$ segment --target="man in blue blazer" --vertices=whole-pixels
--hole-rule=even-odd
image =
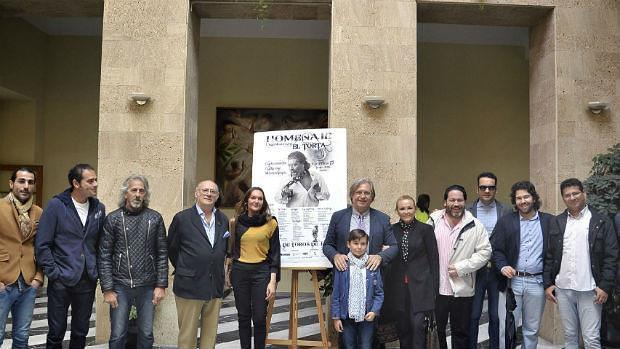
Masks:
[[[523,349],[533,349],[537,347],[538,335],[545,303],[545,295],[543,285],[543,273],[544,257],[547,251],[549,231],[553,216],[539,211],[540,205],[540,199],[533,184],[528,181],[514,183],[511,189],[511,201],[517,211],[504,216],[496,224],[491,239],[493,249],[492,258],[493,265],[501,274],[499,285],[501,291],[506,290],[508,279],[515,296],[517,307],[514,312],[515,319],[522,318],[523,344]]]
[[[365,178],[361,178],[353,182],[349,190],[351,206],[345,209],[333,213],[323,245],[323,253],[334,265],[340,271],[345,270],[347,266],[347,254],[349,250],[347,246],[347,241],[350,231],[354,229],[360,229],[369,234],[370,238],[368,250],[369,258],[367,263],[368,269],[375,271],[379,266],[387,264],[398,255],[398,246],[391,227],[389,216],[370,207],[375,197],[375,190],[372,180]]]
[[[95,198],[97,191],[97,178],[95,170],[89,164],[78,164],[69,171],[68,176],[70,188],[52,198],[41,216],[35,242],[37,262],[49,280],[47,290],[48,299],[47,310],[48,323],[47,348],[61,348],[67,325],[68,309],[71,305],[71,334],[69,347],[73,349],[85,347],[90,321],[98,276],[96,257],[98,240],[103,226],[105,215],[105,206]]]

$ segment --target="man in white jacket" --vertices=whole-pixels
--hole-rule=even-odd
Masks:
[[[439,253],[439,272],[440,276],[439,293],[437,297],[435,311],[440,348],[447,349],[446,334],[446,328],[449,318],[451,331],[451,341],[453,349],[464,349],[469,347],[469,333],[471,308],[475,289],[475,279],[476,271],[487,264],[491,256],[492,251],[487,232],[482,223],[469,212],[465,210],[466,192],[462,185],[451,185],[444,191],[444,209],[433,213],[429,221],[434,227]]]

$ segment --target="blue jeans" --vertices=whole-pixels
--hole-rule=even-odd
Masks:
[[[374,322],[370,321],[355,322],[354,320],[350,319],[342,320],[343,328],[342,336],[343,340],[344,349],[371,349],[373,344]]]
[[[489,323],[488,327],[489,335],[489,349],[499,349],[499,327],[498,304],[499,295],[498,280],[494,270],[484,266],[476,272],[475,293],[473,298],[469,339],[469,348],[477,348],[479,325],[479,321],[481,317],[485,293],[488,294],[488,307]]]
[[[555,291],[560,314],[564,327],[566,349],[575,349],[579,348],[579,333],[580,329],[583,339],[585,349],[601,349],[600,333],[602,305],[593,303],[596,295],[595,290],[589,291],[576,291],[568,289],[563,289],[556,287]]]
[[[0,292],[0,345],[1,347],[5,336],[5,328],[9,312],[10,311],[12,315],[12,348],[28,348],[29,331],[32,319],[36,295],[36,290],[26,283],[21,275],[17,281],[10,285],[6,285],[6,289]]]
[[[154,340],[153,332],[154,306],[152,302],[154,286],[146,286],[131,288],[126,286],[114,284],[114,290],[117,295],[118,306],[114,309],[110,307],[111,329],[109,344],[109,349],[124,349],[126,342],[131,305],[135,304],[137,312],[137,317],[136,322],[138,330],[137,343],[137,348],[141,349],[146,348],[152,348]]]
[[[519,318],[522,319],[523,349],[536,349],[538,341],[538,335],[545,304],[545,297],[543,285],[542,275],[531,277],[522,277],[516,276],[510,280],[511,286],[515,296],[517,306],[513,313],[515,318],[515,323],[519,324]]]

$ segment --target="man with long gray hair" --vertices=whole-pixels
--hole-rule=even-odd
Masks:
[[[149,208],[150,192],[147,179],[140,175],[132,175],[123,182],[119,201],[119,208],[106,217],[99,247],[98,264],[101,288],[104,295],[104,301],[110,305],[111,327],[109,348],[125,348],[129,312],[134,298],[137,311],[138,338],[136,348],[151,348],[154,342],[153,331],[154,308],[164,297],[168,282],[168,263],[166,233],[162,216],[157,212]]]

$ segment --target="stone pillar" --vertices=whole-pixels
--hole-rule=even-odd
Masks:
[[[117,207],[118,189],[123,179],[132,174],[143,174],[149,179],[152,193],[151,207],[162,214],[168,226],[174,214],[192,202],[195,183],[198,89],[198,53],[200,21],[190,10],[189,0],[146,0],[129,2],[124,0],[106,0],[103,21],[98,159],[99,195],[110,212]],[[156,345],[176,345],[177,331],[177,318],[171,279],[164,302],[157,307],[154,329]],[[97,292],[97,325],[96,340],[100,343],[109,339],[109,321],[108,306],[103,304],[101,293]],[[152,99],[145,105],[139,106],[128,98],[131,92],[144,92]]]
[[[415,195],[417,149],[416,112],[417,105],[416,84],[417,55],[416,50],[416,2],[401,0],[333,0],[330,63],[330,77],[329,126],[347,128],[348,138],[348,181],[361,177],[369,177],[376,183],[377,195],[374,207],[393,214],[393,204],[397,197],[405,193]],[[387,104],[378,109],[371,109],[362,103],[363,96],[379,95],[384,97]]]
[[[556,52],[555,39],[555,16],[552,12],[543,21],[531,29],[530,42],[530,72],[529,76],[530,84],[530,180],[535,184],[544,206],[542,210],[556,214],[560,207],[558,163],[557,155],[558,147],[556,90],[555,59]],[[547,301],[545,308],[541,325],[540,336],[553,343],[563,343],[563,329],[558,308]]]

